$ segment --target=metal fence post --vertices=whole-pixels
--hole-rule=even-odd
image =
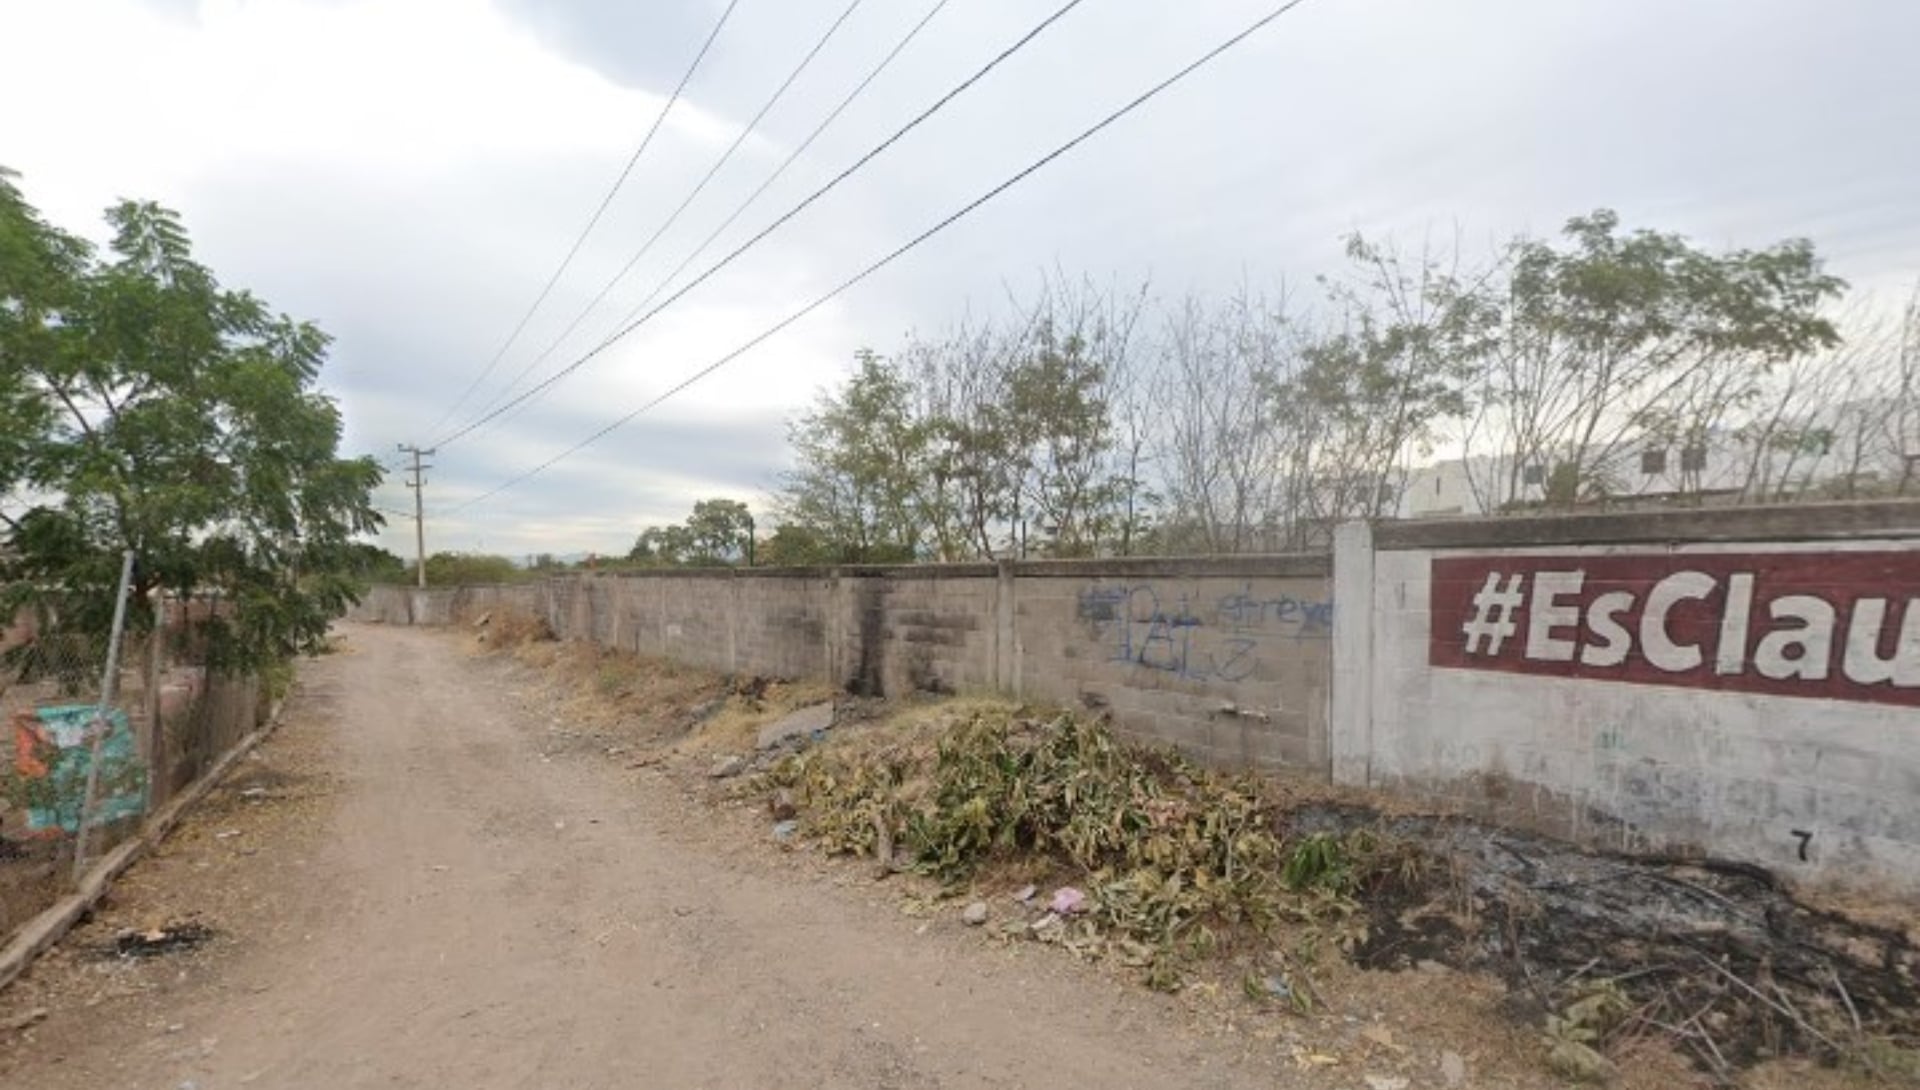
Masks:
[[[84,877],[92,823],[96,806],[103,739],[109,727],[109,718],[117,687],[120,654],[135,553],[129,548],[124,553],[99,701],[91,730],[89,763],[76,838],[73,872],[73,879],[76,884]]]
[[[168,770],[164,768],[166,743],[161,687],[168,602],[162,591],[156,597],[153,608],[153,625],[147,641],[144,684],[146,689],[147,717],[144,734],[147,775],[147,807],[149,814],[166,800],[167,788],[162,784],[168,777]]]

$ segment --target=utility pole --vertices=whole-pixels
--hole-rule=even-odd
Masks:
[[[398,448],[401,452],[412,456],[411,479],[406,482],[407,487],[413,490],[415,499],[416,545],[416,567],[417,585],[423,589],[428,585],[425,565],[424,518],[424,471],[433,467],[429,464],[423,463],[422,459],[435,453],[434,449],[424,449],[399,443]]]

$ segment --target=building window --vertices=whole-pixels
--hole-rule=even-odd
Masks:
[[[1706,448],[1701,446],[1691,446],[1683,448],[1681,455],[1681,472],[1701,472],[1706,469],[1707,453]]]
[[[1437,474],[1435,477],[1435,495],[1439,497],[1442,493],[1443,478]]]
[[[1820,428],[1805,432],[1801,439],[1801,451],[1806,454],[1824,456],[1831,455],[1834,441],[1834,433],[1832,429]]]
[[[1641,470],[1644,475],[1653,476],[1662,474],[1666,472],[1667,458],[1667,452],[1665,448],[1644,450],[1641,455]]]
[[[1377,488],[1377,504],[1383,506],[1394,503],[1396,498],[1396,490],[1394,485],[1382,483]]]
[[[1541,464],[1532,464],[1523,468],[1523,483],[1527,485],[1541,485],[1545,482],[1546,473],[1545,466]]]

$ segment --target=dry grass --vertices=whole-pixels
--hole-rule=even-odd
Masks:
[[[1230,1021],[1258,1012],[1304,1014],[1369,1012],[1399,1029],[1464,1053],[1483,1085],[1536,1085],[1549,1051],[1531,1014],[1516,1020],[1512,982],[1486,971],[1371,972],[1349,956],[1383,923],[1374,909],[1417,915],[1424,909],[1382,888],[1460,899],[1464,883],[1389,830],[1402,815],[1435,812],[1431,804],[1300,781],[1224,777],[1189,768],[1162,755],[1074,735],[1070,745],[1043,740],[1063,713],[979,695],[888,704],[848,700],[825,684],[723,676],[668,661],[551,640],[541,626],[495,617],[482,650],[507,654],[540,674],[564,717],[635,745],[647,764],[676,757],[680,775],[704,778],[707,758],[719,753],[752,753],[759,729],[797,708],[838,699],[842,716],[828,740],[766,775],[723,782],[722,795],[753,798],[784,785],[802,805],[804,836],[828,850],[871,854],[884,843],[917,856],[912,863],[945,878],[947,896],[987,896],[1004,915],[1007,892],[1031,883],[1048,890],[1069,882],[1087,890],[1094,910],[1051,941],[1158,987],[1182,986],[1187,1005],[1215,1007]],[[1713,1082],[1666,1038],[1643,1033],[1610,1044],[1620,1086],[1633,1090]],[[1732,1081],[1743,1086],[1849,1088],[1892,1084],[1848,1068],[1774,1059],[1741,1070]],[[1357,839],[1294,829],[1290,816],[1317,808],[1366,810],[1370,831]],[[1292,981],[1303,999],[1278,1003],[1259,986],[1277,977]],[[979,745],[959,753],[952,744],[971,727]],[[1104,814],[1082,792],[1111,792]],[[1028,935],[1017,919],[1004,935]]]
[[[557,642],[551,629],[544,620],[527,613],[502,610],[487,613],[471,622],[478,630],[476,644],[479,648],[489,650],[513,650]]]
[[[697,755],[751,750],[762,727],[799,708],[833,700],[837,693],[825,684],[748,676],[728,677],[668,659],[603,648],[590,643],[557,641],[543,622],[524,615],[495,612],[475,640],[475,653],[509,655],[517,662],[541,673],[555,694],[566,717],[578,723],[621,730],[643,744],[673,752]]]
[[[798,709],[833,700],[836,694],[831,687],[818,683],[769,681],[758,696],[736,692],[730,693],[721,707],[675,747],[681,752],[701,754],[733,753],[752,749],[762,728]]]

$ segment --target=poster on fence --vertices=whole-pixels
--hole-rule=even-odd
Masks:
[[[103,719],[95,705],[64,705],[21,712],[14,717],[15,765],[26,807],[27,830],[46,837],[78,832],[92,752],[91,731],[97,722],[105,726],[99,749],[100,763],[93,823],[96,827],[141,814],[145,808],[146,792],[145,773],[127,716],[121,710],[110,710]]]

